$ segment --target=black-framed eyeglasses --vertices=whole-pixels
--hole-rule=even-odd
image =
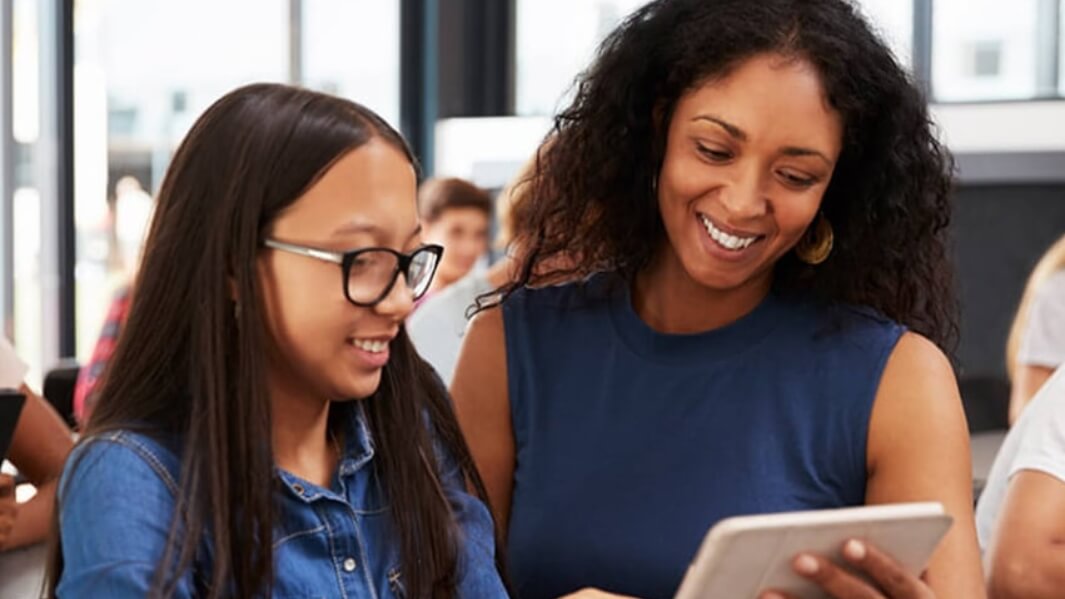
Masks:
[[[335,252],[266,238],[263,246],[338,264],[341,268],[343,289],[346,299],[358,307],[373,307],[389,295],[401,272],[414,300],[421,298],[428,290],[441,259],[444,248],[438,245],[425,245],[407,254],[385,247],[371,247],[342,252]]]

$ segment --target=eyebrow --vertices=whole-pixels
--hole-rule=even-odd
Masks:
[[[339,237],[352,234],[365,233],[376,235],[380,237],[386,236],[384,230],[380,227],[372,223],[361,221],[353,221],[343,224],[333,232],[332,237]],[[422,231],[422,224],[419,222],[405,240],[409,241],[420,234]]]
[[[730,136],[739,141],[745,142],[749,139],[747,134],[740,128],[720,118],[710,115],[704,115],[695,116],[691,121],[697,121],[701,120],[710,122],[719,126],[727,132]],[[784,155],[789,156],[798,157],[811,156],[819,158],[831,167],[834,163],[823,153],[813,149],[793,146],[783,147],[781,151]]]
[[[748,138],[747,134],[738,127],[720,118],[709,115],[698,115],[692,119],[693,121],[704,120],[716,124],[722,128],[732,137],[740,141],[746,142]]]

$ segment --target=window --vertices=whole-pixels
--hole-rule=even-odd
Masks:
[[[1056,31],[1051,32],[1040,27],[1040,15],[1046,3],[1040,0],[1016,0],[1007,4],[996,0],[936,0],[933,5],[933,47],[932,68],[933,90],[938,101],[1025,99],[1046,95],[1045,90],[1041,90],[1040,71],[1047,59],[1054,54],[1045,52],[1045,44],[1055,42]]]
[[[196,118],[221,95],[243,84],[264,81],[299,83],[361,102],[396,124],[399,116],[399,0],[352,1],[343,0],[79,0],[76,7],[75,126],[75,191],[77,308],[76,329],[77,358],[84,361],[90,356],[114,293],[129,283],[157,191],[174,152]]]
[[[182,0],[78,0],[75,17],[75,133],[76,319],[77,357],[83,361],[89,358],[114,293],[129,282],[151,211],[152,195],[157,191],[174,150],[197,116],[218,97],[238,85],[258,81],[286,81],[288,76],[288,4],[286,0]]]
[[[42,371],[49,366],[57,350],[58,337],[48,334],[54,331],[55,297],[54,289],[45,287],[48,280],[45,251],[51,248],[47,242],[55,236],[43,234],[50,229],[38,181],[46,181],[41,172],[46,166],[41,153],[46,140],[42,140],[41,121],[41,49],[48,41],[41,38],[44,21],[50,17],[34,0],[16,0],[12,5],[13,46],[12,51],[12,110],[14,145],[10,148],[5,145],[3,151],[14,151],[14,166],[13,197],[3,199],[12,202],[12,221],[13,271],[10,275],[13,286],[14,320],[12,340],[20,357],[27,362],[31,369],[27,379],[33,384],[39,384]]]
[[[913,2],[902,0],[859,0],[859,5],[863,13],[892,50],[901,64],[908,66],[912,66],[912,56],[914,7]]]
[[[302,81],[307,86],[351,99],[369,107],[398,129],[399,125],[399,43],[400,13],[399,0],[376,0],[372,2],[360,2],[349,0],[302,0]]]
[[[1058,34],[1057,43],[1059,52],[1058,57],[1058,97],[1065,97],[1065,0],[1062,0],[1059,5]]]
[[[515,103],[516,113],[523,116],[553,115],[570,97],[572,84],[577,76],[592,60],[597,46],[626,16],[644,4],[645,0],[517,0],[516,21],[516,61],[517,65]]]
[[[516,114],[523,116],[554,115],[572,96],[572,85],[579,74],[592,60],[598,44],[627,16],[644,4],[646,0],[517,0],[516,85]],[[883,36],[904,65],[911,63],[913,3],[897,0],[860,0],[860,5],[864,13]]]

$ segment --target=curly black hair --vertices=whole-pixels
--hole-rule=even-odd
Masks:
[[[593,64],[577,79],[575,99],[555,117],[550,144],[541,149],[529,185],[518,234],[523,256],[518,278],[494,297],[504,299],[521,286],[581,277],[609,270],[630,277],[648,264],[665,233],[652,186],[662,164],[669,122],[679,98],[708,81],[725,76],[742,61],[762,53],[777,53],[811,63],[820,75],[830,105],[840,114],[844,124],[843,148],[821,208],[835,231],[835,249],[827,261],[813,268],[787,253],[775,266],[774,285],[776,291],[804,293],[823,300],[870,307],[952,351],[957,337],[956,307],[947,239],[951,210],[953,159],[936,138],[924,95],[854,6],[846,0],[656,0],[637,10],[603,41]]]

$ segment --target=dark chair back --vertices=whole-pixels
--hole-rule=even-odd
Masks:
[[[62,361],[49,371],[45,377],[43,387],[43,396],[52,406],[72,429],[76,427],[76,421],[74,417],[74,392],[80,369],[78,362],[73,359],[67,359]]]
[[[981,376],[962,376],[959,381],[959,387],[969,427],[970,433],[976,433],[997,430],[1003,430],[1008,428],[1008,412],[1010,392],[1010,384],[1004,377],[980,375]]]

